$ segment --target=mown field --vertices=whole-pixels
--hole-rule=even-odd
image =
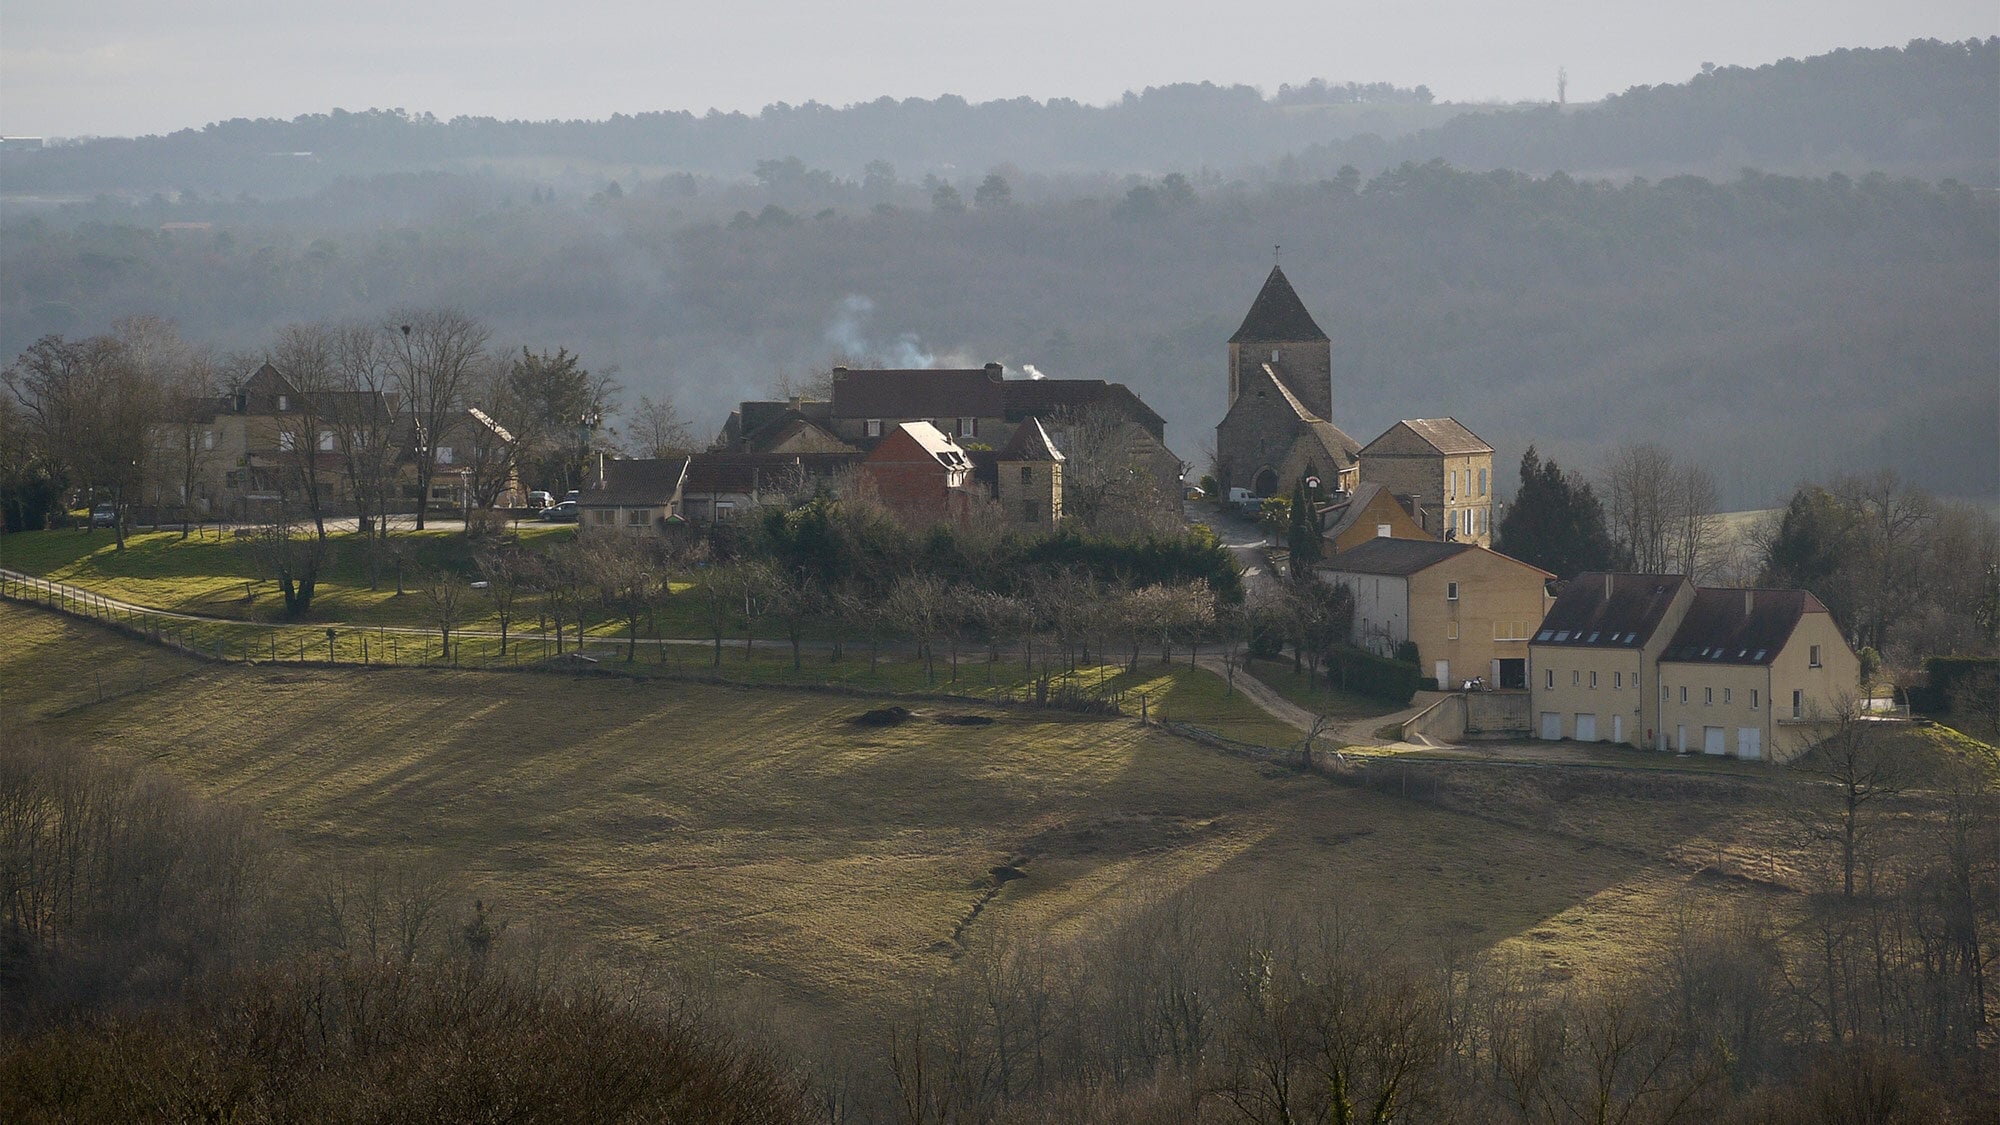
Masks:
[[[1334,902],[1371,923],[1470,949],[1515,950],[1555,981],[1642,964],[1673,914],[1784,894],[1755,881],[1701,875],[1714,856],[1765,849],[1774,831],[1757,788],[1685,781],[1670,795],[1635,784],[1576,803],[1522,804],[1502,774],[1489,790],[1454,784],[1458,810],[1399,793],[1337,786],[1324,779],[1229,756],[1132,722],[966,704],[921,704],[911,722],[879,729],[851,721],[882,701],[820,692],[521,673],[273,668],[194,663],[47,612],[0,604],[0,688],[7,714],[156,764],[208,794],[254,810],[308,855],[336,865],[379,859],[417,861],[454,873],[461,898],[485,897],[506,916],[563,928],[595,955],[638,968],[696,963],[785,1007],[854,1012],[912,988],[981,936],[1000,930],[1078,939],[1111,927],[1142,898],[1182,890],[1244,912],[1308,898]],[[1027,876],[998,885],[992,871],[1006,865]]]

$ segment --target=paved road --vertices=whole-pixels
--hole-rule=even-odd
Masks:
[[[1279,578],[1273,571],[1267,554],[1265,533],[1252,520],[1219,510],[1205,503],[1187,503],[1184,512],[1189,523],[1207,526],[1230,553],[1243,573],[1247,598],[1258,602],[1274,593],[1279,587]]]

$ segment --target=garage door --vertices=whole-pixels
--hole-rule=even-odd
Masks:
[[[1725,728],[1710,726],[1704,726],[1703,731],[1703,752],[1712,755],[1722,755],[1726,752],[1725,733]]]
[[[1557,740],[1561,738],[1562,721],[1560,713],[1550,712],[1545,712],[1540,714],[1540,724],[1541,738],[1547,740]]]
[[[1738,729],[1738,753],[1740,757],[1747,759],[1761,759],[1761,729],[1754,727],[1747,727]]]
[[[1597,741],[1595,722],[1596,718],[1595,714],[1586,714],[1580,713],[1575,716],[1575,738],[1580,741]]]

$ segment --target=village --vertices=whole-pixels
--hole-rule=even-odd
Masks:
[[[425,404],[376,387],[304,386],[268,361],[213,399],[178,401],[152,443],[178,455],[151,479],[150,520],[165,523],[176,506],[200,519],[272,524],[343,513],[380,532],[400,513],[463,518],[470,527],[510,517],[577,522],[583,536],[614,536],[641,543],[703,536],[826,497],[882,511],[911,532],[942,526],[967,534],[1034,537],[1076,532],[1129,541],[1182,534],[1191,519],[1231,538],[1253,602],[1286,580],[1338,589],[1334,635],[1290,636],[1294,648],[1326,644],[1416,669],[1408,680],[1430,693],[1403,737],[1433,745],[1534,738],[1780,762],[1796,757],[1871,698],[1854,645],[1820,600],[1806,590],[1699,587],[1687,573],[1553,572],[1495,550],[1499,483],[1491,447],[1456,417],[1404,418],[1364,445],[1336,426],[1330,342],[1280,267],[1274,266],[1226,348],[1226,405],[1201,484],[1168,444],[1163,419],[1126,385],[1098,380],[1012,376],[997,362],[978,368],[863,369],[834,366],[817,385],[826,392],[740,403],[705,449],[628,457],[596,443],[601,417],[579,416],[575,436],[540,427],[560,457],[534,459],[506,419],[449,394]],[[142,505],[104,505],[114,522],[139,517]],[[536,480],[553,463],[575,473],[572,479]],[[1194,615],[1193,632],[1216,628],[1211,609]],[[1303,525],[1316,546],[1278,540]]]

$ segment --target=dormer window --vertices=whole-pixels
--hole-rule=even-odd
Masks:
[[[864,421],[864,433],[867,438],[879,438],[882,434],[883,421],[878,418],[871,418]]]

